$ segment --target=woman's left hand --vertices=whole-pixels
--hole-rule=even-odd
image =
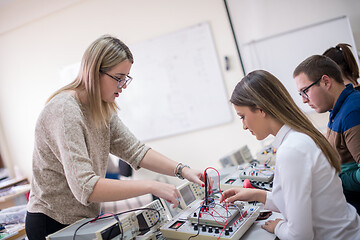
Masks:
[[[264,225],[261,226],[262,228],[271,233],[274,233],[275,229],[275,228],[279,222],[280,221],[283,219],[276,219],[274,220],[270,220],[266,221]]]

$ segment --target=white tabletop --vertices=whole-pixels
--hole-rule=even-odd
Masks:
[[[272,214],[268,219],[264,220],[259,220],[254,222],[253,224],[247,231],[240,239],[243,240],[251,240],[255,239],[268,240],[272,240],[276,239],[276,235],[268,232],[260,227],[262,226],[260,225],[264,225],[267,220],[274,220],[278,218],[283,218],[281,214],[276,212],[272,212]]]

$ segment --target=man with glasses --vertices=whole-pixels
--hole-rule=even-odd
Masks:
[[[356,91],[351,84],[345,86],[339,66],[332,60],[325,56],[319,55],[315,55],[306,59],[297,66],[293,73],[299,93],[302,98],[303,103],[307,103],[314,110],[319,113],[330,112],[327,132],[326,137],[339,154],[341,162],[341,172],[340,177],[342,180],[344,192],[347,201],[355,207],[360,214],[360,118],[360,92]]]

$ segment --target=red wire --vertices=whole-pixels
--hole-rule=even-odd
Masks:
[[[213,217],[213,215],[209,213],[204,212],[201,214],[207,214],[211,216],[214,220],[214,221],[220,225],[225,227],[226,225],[227,224],[223,224],[217,221],[215,217],[214,215]]]
[[[208,212],[203,212],[203,214],[207,214],[213,217],[216,222],[215,218],[218,217],[224,219],[226,218],[222,216],[221,217],[220,213],[219,213],[214,209],[211,210],[217,214],[217,216],[214,215]],[[221,225],[223,225],[222,223]]]
[[[89,222],[92,223],[106,216],[112,216],[115,214],[109,213],[104,213],[94,218]]]
[[[204,177],[205,175],[205,174],[208,169],[212,169],[216,171],[218,175],[218,185],[220,193],[222,197],[223,200],[224,198],[224,197],[220,188],[220,176],[219,171],[212,167],[207,167],[204,171]],[[217,239],[217,240],[221,238],[220,237],[228,223],[228,218],[229,220],[227,205],[226,201],[224,201],[224,203],[226,210],[227,215],[226,222],[224,226]],[[206,178],[205,181],[207,181]],[[204,190],[207,191],[207,189]]]

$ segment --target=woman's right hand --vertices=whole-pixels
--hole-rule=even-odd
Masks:
[[[227,201],[225,202],[232,203],[236,201],[245,201],[249,202],[254,201],[265,202],[266,197],[266,192],[262,190],[257,189],[243,188],[234,188],[224,191],[220,199],[220,202]]]
[[[181,196],[175,185],[164,183],[156,181],[152,181],[151,186],[151,193],[156,196],[160,198],[164,199],[170,203],[173,204],[174,207],[177,207],[180,203]]]

